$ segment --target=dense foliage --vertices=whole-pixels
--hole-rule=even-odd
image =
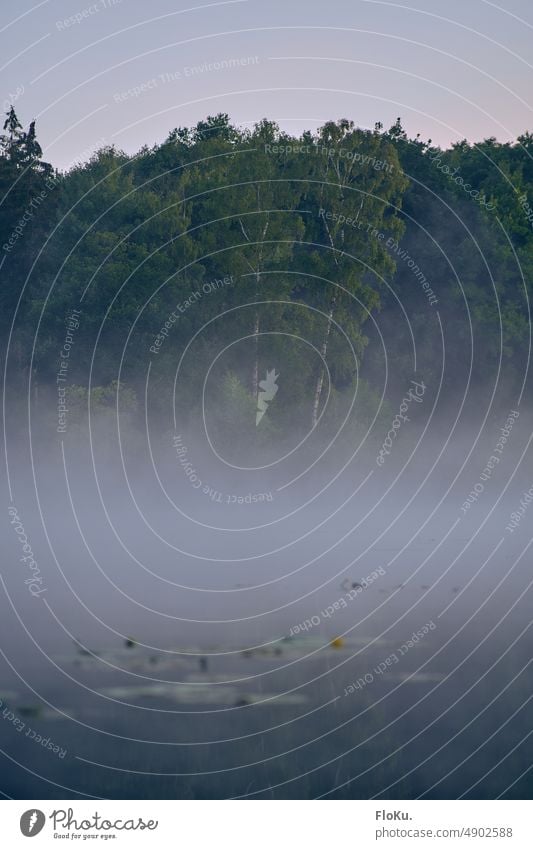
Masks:
[[[207,118],[192,129],[175,128],[164,142],[131,157],[109,146],[62,175],[43,162],[33,122],[25,133],[12,107],[0,141],[0,241],[1,249],[0,328],[10,381],[23,374],[28,386],[54,393],[69,318],[77,309],[67,372],[73,406],[90,385],[101,399],[115,394],[108,387],[126,386],[131,399],[149,397],[153,410],[168,408],[174,398],[182,420],[200,412],[207,399],[223,412],[212,427],[234,429],[233,415],[254,415],[259,383],[268,367],[283,371],[277,411],[303,428],[317,424],[329,392],[326,420],[343,416],[357,380],[360,389],[358,409],[364,418],[383,390],[384,374],[407,381],[416,373],[435,385],[441,381],[443,343],[448,372],[461,380],[484,379],[502,369],[510,386],[520,380],[529,348],[528,297],[532,280],[533,226],[528,197],[533,197],[533,136],[526,134],[509,144],[488,139],[474,146],[463,141],[444,151],[418,139],[407,139],[399,120],[389,131],[357,129],[350,121],[329,122],[316,132],[292,138],[266,119],[249,131],[233,127],[225,114]],[[417,363],[414,369],[412,340],[416,341]]]

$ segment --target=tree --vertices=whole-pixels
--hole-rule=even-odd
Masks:
[[[393,146],[378,134],[355,129],[352,122],[343,120],[325,124],[311,142],[312,152],[306,163],[308,177],[304,194],[305,205],[316,212],[306,218],[306,241],[309,247],[305,266],[310,276],[304,297],[323,313],[324,318],[317,320],[317,326],[322,328],[319,348],[323,362],[327,359],[335,322],[343,326],[354,344],[357,354],[361,355],[365,344],[361,329],[370,311],[378,306],[380,281],[384,273],[392,269],[394,264],[384,246],[384,235],[398,237],[403,227],[397,214],[407,182]],[[350,352],[344,344],[344,354],[338,346],[335,353],[335,370],[341,383],[353,378],[354,369]],[[320,365],[316,376],[311,415],[312,427],[317,425],[324,383],[325,367]]]

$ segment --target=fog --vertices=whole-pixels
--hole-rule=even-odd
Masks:
[[[530,555],[527,538],[530,479],[529,417],[523,409],[486,416],[478,408],[454,426],[458,410],[441,408],[432,427],[430,391],[381,464],[376,462],[386,431],[355,444],[340,438],[331,445],[312,433],[305,448],[263,470],[237,470],[215,457],[198,427],[179,434],[195,472],[188,474],[176,451],[175,432],[164,421],[147,433],[108,419],[74,428],[57,438],[38,428],[31,438],[8,420],[4,496],[6,506],[2,582],[6,600],[0,626],[2,656],[0,740],[13,767],[4,790],[17,797],[212,797],[300,798],[327,794],[333,798],[406,795],[495,797],[517,778],[508,795],[524,796],[527,778],[519,778],[529,690]],[[518,745],[513,764],[496,765],[512,746]],[[47,740],[60,748],[55,758],[49,754]],[[282,457],[289,440],[275,446]],[[255,460],[243,454],[243,467]]]

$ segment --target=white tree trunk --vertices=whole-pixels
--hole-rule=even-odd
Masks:
[[[258,369],[258,339],[260,323],[259,322],[259,315],[256,311],[254,326],[254,362],[252,384],[252,391],[255,402],[257,403],[258,397],[259,372]]]
[[[325,374],[325,370],[322,365],[317,381],[315,391],[312,414],[312,428],[315,428],[318,420],[319,409]],[[326,358],[329,339],[331,331],[333,317],[336,298],[334,298],[328,316],[328,321],[321,352],[324,361]]]

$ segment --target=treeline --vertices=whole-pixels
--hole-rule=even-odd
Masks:
[[[253,417],[261,380],[268,369],[283,370],[276,410],[303,428],[318,422],[327,397],[330,418],[343,416],[355,385],[359,386],[358,414],[369,416],[388,376],[389,384],[413,377],[413,338],[416,344],[416,374],[434,386],[442,381],[442,345],[450,372],[477,381],[500,370],[511,387],[520,381],[529,345],[528,297],[532,280],[533,214],[527,205],[533,182],[533,137],[527,133],[512,144],[489,139],[473,146],[463,142],[443,151],[419,138],[408,139],[399,120],[389,129],[361,130],[345,119],[293,138],[265,119],[249,131],[233,126],[226,115],[211,116],[190,129],[175,128],[163,143],[129,156],[109,146],[62,174],[43,161],[33,122],[25,132],[12,107],[0,139],[0,242],[1,248],[0,331],[10,379],[22,376],[42,393],[54,392],[68,325],[74,312],[79,320],[70,342],[67,373],[73,399],[90,383],[108,398],[117,381],[129,388],[129,398],[147,396],[153,408],[168,406],[173,391],[181,415],[200,412],[205,403],[231,400],[233,409]]]

